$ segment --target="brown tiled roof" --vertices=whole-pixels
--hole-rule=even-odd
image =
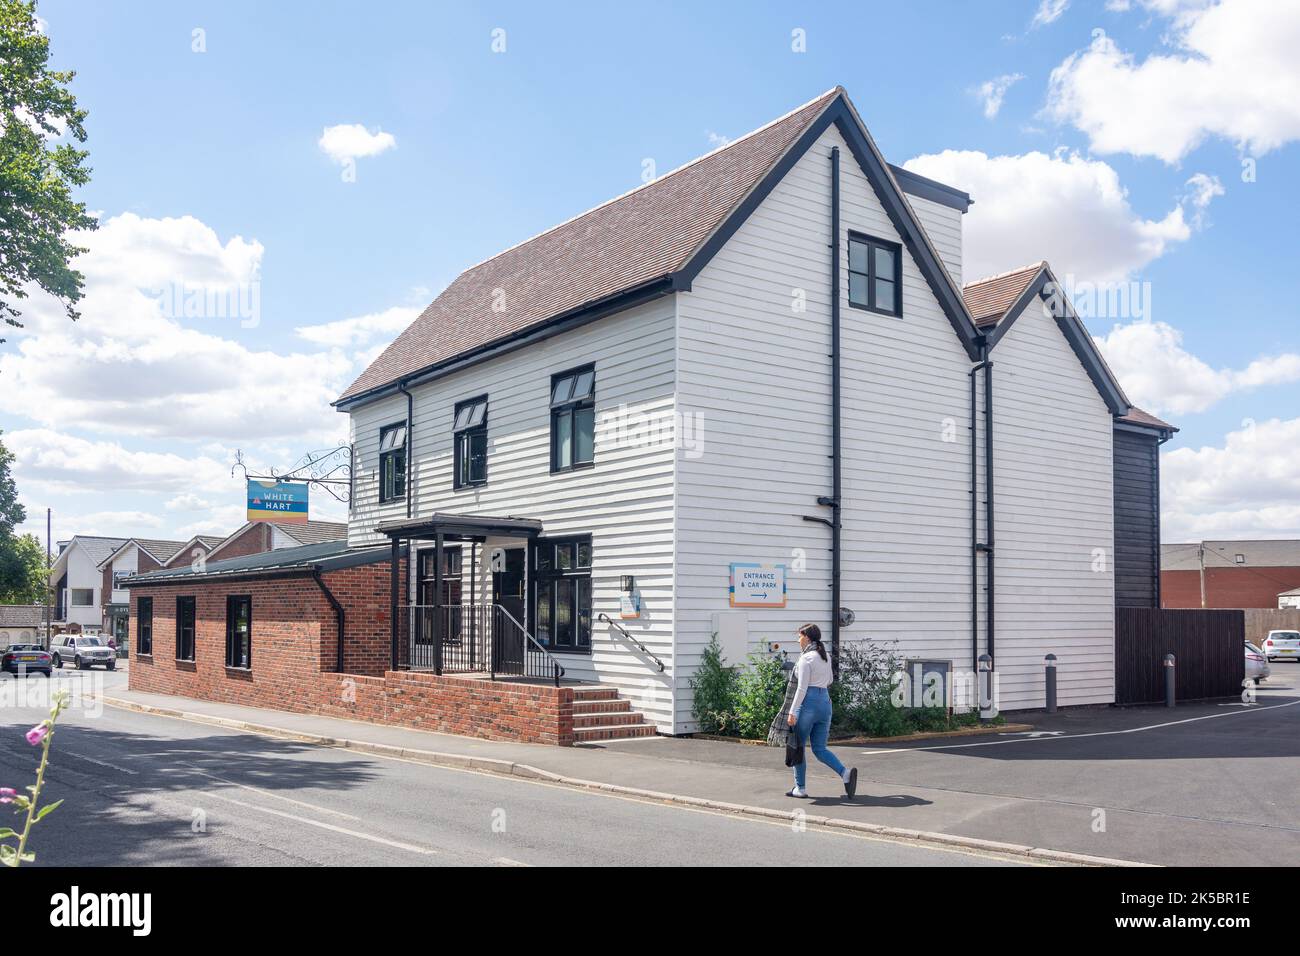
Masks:
[[[678,270],[782,157],[802,133],[842,91],[838,87],[768,125],[643,186],[599,206],[466,270],[344,391],[341,400],[390,384],[402,377],[543,323],[554,317],[664,277]]]
[[[280,530],[302,544],[312,544],[347,539],[348,529],[347,523],[313,520],[303,523],[273,523]]]
[[[963,288],[963,298],[978,328],[986,328],[996,325],[1039,273],[1046,263],[1039,262],[1015,270],[966,284]]]
[[[1116,419],[1125,422],[1173,431],[1179,431],[1176,427],[1135,406],[1130,406],[1129,413]]]

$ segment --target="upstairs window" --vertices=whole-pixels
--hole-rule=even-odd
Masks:
[[[453,428],[454,450],[454,488],[464,488],[485,484],[487,479],[487,395],[456,404]]]
[[[849,301],[851,306],[893,316],[901,316],[901,247],[896,244],[859,235],[850,235],[848,243],[849,260],[848,265]]]
[[[74,607],[90,607],[94,605],[94,588],[73,588],[71,591],[71,605]]]
[[[556,472],[591,466],[594,462],[594,367],[588,366],[553,376],[551,391],[551,471]]]
[[[380,432],[380,501],[385,502],[401,498],[405,495],[407,428],[405,423],[399,423],[382,428]]]

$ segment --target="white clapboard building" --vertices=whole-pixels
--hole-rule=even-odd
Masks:
[[[1157,446],[1173,428],[1132,408],[1044,262],[962,287],[962,224],[971,196],[886,163],[844,90],[837,88],[747,136],[465,270],[335,402],[350,418],[354,468],[348,544],[413,549],[396,596],[395,663],[419,665],[418,633],[462,631],[481,607],[501,608],[573,678],[617,687],[663,733],[693,731],[690,679],[714,632],[733,663],[813,621],[840,641],[894,641],[901,656],[956,675],[970,673],[984,653],[995,661],[1003,710],[1043,705],[1043,656],[1057,655],[1062,705],[1113,701],[1115,604],[1149,602],[1158,585]]]

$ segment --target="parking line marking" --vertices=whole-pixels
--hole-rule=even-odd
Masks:
[[[1285,703],[1212,714],[1127,729],[1091,732],[1053,736],[1026,737],[970,743],[906,748],[887,748],[861,751],[862,756],[877,756],[891,754],[939,750],[948,750],[1032,742],[1074,740],[1093,737],[1101,737],[1136,733],[1218,718],[1235,716],[1300,705],[1300,699]]]

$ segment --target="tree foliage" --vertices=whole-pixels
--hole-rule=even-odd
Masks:
[[[83,165],[89,153],[75,145],[86,142],[85,110],[80,108],[68,86],[75,73],[49,69],[49,38],[42,33],[36,17],[34,0],[0,0],[0,314],[8,325],[19,327],[17,301],[26,297],[32,284],[60,300],[70,320],[80,317],[76,307],[83,294],[83,275],[70,264],[83,250],[68,239],[70,231],[95,229],[96,220],[86,212],[84,203],[73,201],[72,190],[89,182],[90,169]]]
[[[47,576],[45,549],[34,535],[15,536],[14,528],[26,519],[26,510],[18,499],[17,489],[11,473],[11,467],[14,457],[0,441],[0,603],[27,604],[35,603],[45,600]]]

